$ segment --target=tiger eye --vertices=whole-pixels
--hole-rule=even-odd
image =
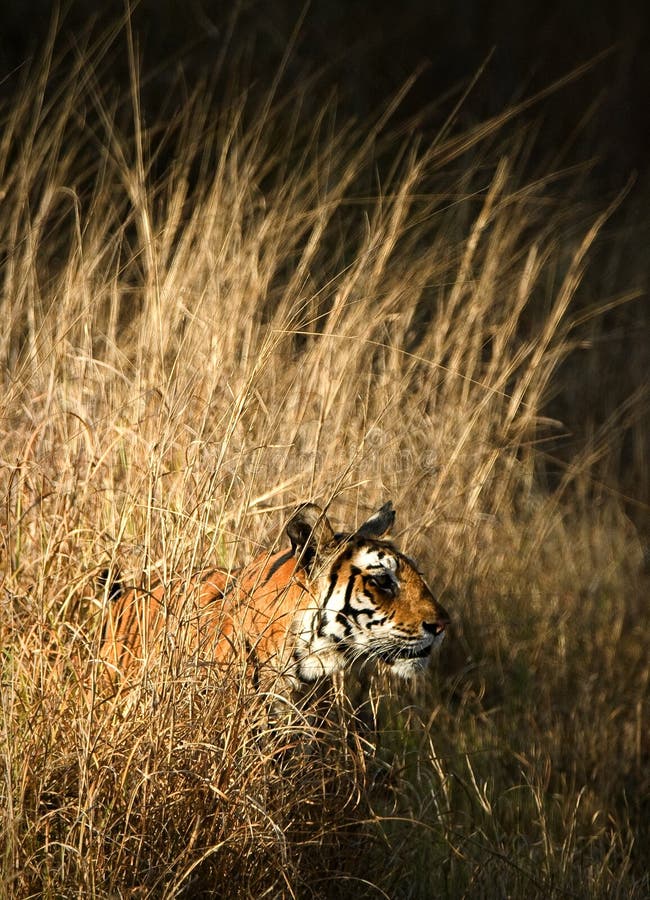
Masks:
[[[377,588],[381,591],[389,593],[394,593],[396,586],[394,580],[390,574],[386,573],[381,573],[381,574],[370,576],[368,579],[368,583],[372,586]]]

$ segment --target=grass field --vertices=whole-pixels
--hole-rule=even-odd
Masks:
[[[621,251],[605,228],[617,203],[575,203],[575,169],[529,174],[530,134],[510,127],[511,113],[458,134],[453,125],[425,144],[391,129],[390,109],[365,124],[339,122],[334,107],[311,111],[308,92],[278,90],[255,108],[236,87],[216,106],[205,85],[189,90],[184,107],[161,126],[141,121],[137,76],[126,98],[103,89],[90,48],[65,73],[48,64],[29,72],[4,113],[0,147],[1,571],[0,886],[6,897],[139,897],[644,898],[650,894],[649,640],[643,545],[621,501],[622,486],[597,474],[626,434],[639,436],[648,400],[643,384],[553,467],[547,450],[565,426],[549,414],[551,398],[580,403],[579,358],[606,336],[606,315],[637,300],[634,276],[613,285],[597,276]],[[396,542],[418,560],[453,619],[452,633],[431,673],[417,686],[372,682],[377,733],[365,732],[346,711],[310,741],[310,723],[268,731],[265,702],[242,677],[207,674],[179,684],[160,677],[137,682],[127,702],[116,704],[102,691],[96,652],[104,597],[96,585],[99,570],[118,567],[127,579],[181,576],[207,563],[236,564],[277,543],[292,506],[305,499],[328,505],[333,522],[351,525],[389,498],[398,510]],[[647,480],[647,457],[637,449],[625,474],[627,486]]]

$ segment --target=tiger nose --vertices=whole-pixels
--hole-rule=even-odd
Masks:
[[[432,622],[423,622],[422,626],[425,631],[435,636],[438,636],[444,633],[450,622],[450,618],[447,612],[442,607],[438,607],[438,612],[436,620]]]

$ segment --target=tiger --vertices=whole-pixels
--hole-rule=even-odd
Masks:
[[[388,536],[396,518],[393,506],[389,501],[354,531],[335,532],[322,508],[310,502],[299,505],[285,527],[290,547],[274,553],[262,553],[237,572],[212,569],[189,579],[184,587],[124,588],[114,583],[107,592],[107,611],[100,655],[112,677],[122,678],[136,666],[147,668],[165,656],[200,666],[224,666],[235,657],[243,658],[257,685],[272,677],[281,681],[282,689],[295,696],[320,681],[359,666],[379,664],[403,679],[424,672],[434,650],[441,645],[450,621],[448,613],[435,598],[414,561],[396,548]]]

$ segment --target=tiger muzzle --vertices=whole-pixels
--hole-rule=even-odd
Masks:
[[[436,604],[437,608],[437,617],[432,621],[422,621],[422,627],[424,631],[434,636],[434,638],[442,638],[450,623],[450,618],[448,613],[441,607]]]

